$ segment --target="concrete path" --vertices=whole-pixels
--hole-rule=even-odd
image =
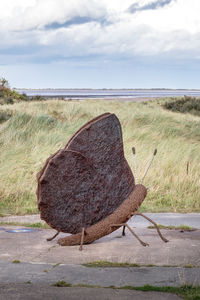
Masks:
[[[130,286],[143,286],[148,284],[155,286],[178,286],[187,284],[195,286],[200,285],[200,268],[163,267],[125,267],[103,268],[99,267],[97,268],[78,265],[63,265],[65,264],[58,265],[38,263],[23,263],[1,262],[0,265],[0,282],[7,284],[11,282],[16,284],[28,282],[34,284],[47,284],[52,285],[59,281],[64,281],[73,285],[87,285],[107,287],[113,286],[117,287]]]
[[[170,241],[165,244],[160,238],[155,229],[139,228],[133,229],[143,241],[149,243],[149,247],[142,246],[129,231],[126,231],[126,236],[121,238],[121,228],[111,234],[100,239],[91,244],[83,246],[83,251],[79,251],[79,246],[62,247],[57,244],[57,238],[67,236],[63,232],[55,239],[48,243],[46,239],[54,235],[55,231],[50,229],[30,229],[32,232],[18,232],[24,228],[17,226],[4,226],[0,232],[0,261],[8,261],[19,260],[24,262],[28,262],[74,264],[81,264],[93,261],[125,262],[146,265],[151,264],[159,266],[167,265],[174,266],[183,266],[187,265],[200,266],[200,230],[179,232],[178,230],[162,230],[163,235]],[[17,229],[17,233],[14,232],[10,229]]]
[[[175,225],[173,226],[185,225],[199,229],[200,229],[200,213],[189,213],[185,214],[179,213],[145,213],[145,215],[153,220],[158,224],[167,225]],[[0,217],[0,222],[8,222],[35,223],[42,222],[40,223],[45,223],[45,222],[41,220],[39,214],[38,214],[33,215],[21,216],[16,216]],[[143,218],[139,216],[134,216],[129,220],[129,224],[134,227],[141,228],[147,227],[151,225],[148,221]]]
[[[156,292],[145,292],[130,290],[123,290],[99,288],[88,288],[74,287],[66,288],[54,287],[47,285],[42,285],[20,284],[16,285],[4,284],[0,284],[0,300],[40,300],[38,299],[47,300],[64,300],[68,299],[73,300],[147,300],[151,299],[158,300],[174,300],[183,299],[173,294]]]
[[[40,229],[30,228],[30,232],[25,232],[29,229],[19,225],[15,226],[0,225],[0,299],[13,299],[14,294],[16,299],[56,299],[64,299],[70,295],[70,299],[115,299],[146,299],[150,297],[154,299],[179,299],[174,294],[148,294],[144,292],[107,289],[77,288],[59,288],[50,286],[58,281],[63,280],[71,284],[80,284],[99,285],[103,287],[113,286],[141,286],[148,284],[155,286],[178,286],[185,284],[200,285],[200,229],[192,231],[168,230],[162,230],[163,235],[170,241],[166,244],[160,239],[155,229],[148,229],[149,222],[138,216],[131,219],[129,223],[142,240],[149,243],[150,247],[143,247],[128,230],[125,237],[121,237],[121,229],[89,245],[84,245],[82,253],[78,246],[68,247],[62,247],[57,244],[57,238],[67,235],[62,233],[53,241],[49,242],[45,240],[56,232],[51,229]],[[193,227],[200,228],[200,214],[145,214],[158,223],[166,225],[186,225]],[[137,264],[141,267],[115,268],[91,268],[83,266],[81,264],[95,261],[124,262]],[[0,222],[4,221],[8,222],[35,223],[40,222],[39,215],[32,216],[0,218]],[[18,259],[21,263],[12,263]],[[146,265],[154,265],[150,267]],[[32,284],[24,284],[28,282]]]
[[[12,261],[16,259],[25,262],[29,262],[73,264],[80,264],[95,261],[104,260],[112,262],[123,262],[140,264],[145,265],[151,264],[159,266],[167,265],[174,266],[183,266],[187,265],[200,266],[200,230],[189,231],[171,230],[162,230],[163,235],[170,241],[165,244],[160,238],[155,229],[141,228],[133,228],[136,224],[135,220],[142,220],[147,225],[150,223],[139,216],[132,218],[129,223],[141,239],[149,244],[149,247],[143,247],[132,235],[127,229],[125,237],[121,237],[121,228],[109,235],[102,238],[89,245],[84,245],[81,253],[78,246],[62,247],[57,244],[58,237],[67,236],[63,232],[55,239],[50,242],[45,241],[47,238],[54,235],[55,231],[51,229],[36,229],[30,228],[31,232],[13,232],[9,229],[22,229],[22,226],[7,226],[1,225],[0,230],[0,261]],[[173,214],[146,214],[159,223],[162,219],[164,224],[170,225],[176,221],[176,225],[185,224],[191,225],[200,228],[200,214],[181,214],[182,217],[176,214],[176,218]],[[3,220],[15,221],[24,223],[39,222],[39,215],[33,216],[17,217],[10,217]]]

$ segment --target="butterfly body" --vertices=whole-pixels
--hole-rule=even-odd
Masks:
[[[145,198],[147,193],[145,186],[138,184],[140,185],[136,185],[134,189],[124,202],[111,214],[104,219],[91,226],[85,230],[84,244],[88,244],[102,237],[111,233],[116,230],[128,221],[134,212],[136,212],[138,208],[141,204]],[[59,239],[58,242],[61,246],[66,246],[79,245],[81,238],[81,232],[76,234]]]

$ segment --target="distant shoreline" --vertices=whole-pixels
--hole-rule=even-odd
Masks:
[[[152,98],[175,97],[180,97],[185,96],[200,97],[200,89],[141,89],[52,89],[21,89],[23,88],[15,89],[16,91],[22,94],[24,93],[30,97],[37,96],[41,96],[47,98],[54,98],[77,99],[108,99],[106,100],[116,99],[129,100],[139,98]]]
[[[180,88],[176,89],[168,88],[130,88],[118,88],[120,89],[108,88],[97,89],[93,88],[12,88],[17,91],[20,90],[39,91],[141,91],[139,92],[144,91],[199,91],[200,93],[200,88],[198,89],[186,89]]]

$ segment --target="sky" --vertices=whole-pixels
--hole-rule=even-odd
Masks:
[[[11,87],[22,88],[193,88],[200,89],[200,0],[66,0],[0,0],[1,4],[0,15],[0,77],[5,77],[9,82]]]

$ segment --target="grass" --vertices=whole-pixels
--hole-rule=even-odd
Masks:
[[[63,280],[57,282],[53,284],[52,285],[52,286],[61,287],[72,287],[72,284],[70,284]]]
[[[200,212],[200,191],[199,187],[200,181],[200,156],[200,117],[189,114],[182,114],[169,111],[162,107],[162,101],[155,101],[140,103],[113,101],[101,101],[95,100],[75,101],[49,100],[40,102],[22,102],[11,105],[1,105],[2,122],[0,126],[0,217],[12,214],[18,215],[38,213],[35,194],[36,186],[36,174],[42,167],[46,159],[59,148],[64,147],[69,139],[85,122],[98,115],[108,111],[117,114],[122,126],[125,154],[131,168],[133,169],[132,145],[136,147],[138,178],[142,179],[142,176],[155,148],[159,151],[144,182],[148,189],[148,194],[139,211],[158,212]]]
[[[133,263],[120,263],[116,262],[102,261],[96,261],[92,262],[89,262],[81,265],[92,268],[117,268],[115,267],[122,268],[139,267],[157,267],[157,266],[152,264],[144,265]]]
[[[53,268],[55,268],[61,264],[62,263],[58,263],[54,265],[53,264]]]
[[[21,263],[20,260],[13,260],[12,263],[17,264]]]
[[[80,284],[72,285],[72,284],[65,282],[67,281],[62,280],[57,282],[53,284],[52,285],[52,286],[59,287],[78,287],[93,288],[103,288],[99,285],[94,285],[84,284]]]
[[[147,292],[152,291],[168,293],[172,293],[182,297],[186,300],[196,300],[200,299],[200,287],[195,287],[186,285],[178,287],[174,287],[168,286],[164,287],[160,287],[148,285],[145,285],[141,287],[136,287],[128,286],[120,287],[119,289],[137,290]]]
[[[194,228],[193,228],[189,226],[185,225],[176,226],[172,225],[167,225],[167,226],[165,225],[157,224],[158,228],[163,229],[168,229],[172,230],[173,229],[183,231],[194,231],[198,229]],[[155,229],[155,227],[153,226],[148,226],[149,229]]]
[[[90,262],[83,264],[82,265],[86,267],[95,268],[117,268],[115,267],[122,268],[127,268],[134,267],[138,268],[143,267],[179,267],[176,265],[161,265],[163,266],[150,264],[144,265],[145,264],[127,263],[110,262],[108,261],[93,261],[95,262]],[[187,265],[183,265],[182,268],[196,268],[196,266],[189,264],[185,264]]]
[[[33,224],[28,223],[12,222],[0,222],[0,225],[5,225],[16,226],[20,226],[32,228],[37,228],[48,229],[52,228],[49,225],[38,222],[39,223],[31,223]]]
[[[88,267],[93,268],[97,268],[101,267],[105,268],[110,267],[121,267],[125,268],[130,267],[140,267],[142,266],[138,264],[128,263],[120,263],[116,262],[102,261],[95,261],[93,262],[89,262],[82,265]]]
[[[149,285],[145,285],[143,286],[136,287],[134,286],[127,286],[119,287],[113,286],[105,287],[108,288],[122,290],[134,290],[146,292],[150,292],[154,291],[155,292],[170,293],[175,294],[182,297],[186,300],[199,300],[200,298],[200,286],[194,287],[190,285],[185,285],[177,287],[166,286],[162,287],[155,286]],[[93,288],[106,288],[104,287],[98,285],[80,284],[73,285],[62,280],[52,284],[52,286],[59,287],[74,287]]]

